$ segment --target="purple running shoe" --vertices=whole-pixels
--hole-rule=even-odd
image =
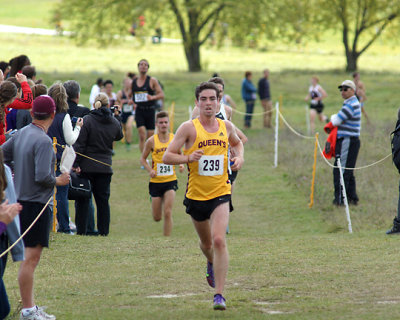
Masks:
[[[224,297],[220,294],[216,294],[215,296],[214,294],[214,298],[213,303],[214,301],[213,308],[215,310],[221,310],[221,311],[226,309],[226,305],[225,301],[226,301]]]
[[[213,264],[209,262],[207,262],[207,267],[206,278],[209,285],[213,288],[215,288],[214,274],[213,269]]]

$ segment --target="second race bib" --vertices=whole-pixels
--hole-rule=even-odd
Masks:
[[[157,176],[168,176],[173,175],[173,167],[172,165],[168,165],[161,163],[157,163]]]
[[[124,104],[122,108],[122,111],[125,113],[132,112],[133,110],[133,105],[125,104]]]

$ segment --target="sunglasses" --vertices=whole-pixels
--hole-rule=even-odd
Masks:
[[[339,91],[345,91],[345,93],[348,89],[352,89],[350,87],[342,86],[340,88],[339,86]]]

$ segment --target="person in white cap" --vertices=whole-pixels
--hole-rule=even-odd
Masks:
[[[357,205],[359,199],[356,192],[356,183],[353,171],[351,168],[355,167],[358,154],[360,147],[361,113],[361,107],[359,101],[355,95],[356,87],[353,81],[349,80],[346,80],[338,87],[344,100],[341,110],[330,118],[333,125],[338,127],[336,147],[335,150],[336,157],[335,162],[335,166],[337,165],[337,159],[340,158],[341,166],[349,169],[345,169],[343,172],[346,193],[349,204]],[[339,171],[339,169],[334,168],[333,172],[334,180],[335,197],[333,201],[334,205],[343,205],[343,196],[341,190]]]

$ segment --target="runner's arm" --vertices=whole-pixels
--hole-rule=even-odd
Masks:
[[[163,157],[163,163],[168,164],[183,164],[191,162],[198,161],[201,157],[203,153],[203,150],[195,150],[192,154],[186,155],[181,154],[181,150],[184,145],[189,141],[191,130],[193,130],[193,125],[190,120],[182,124],[178,129],[173,139],[169,145]]]
[[[227,120],[232,121],[232,108],[226,105],[224,105],[225,112],[227,116]]]
[[[122,90],[121,90],[117,92],[116,97],[116,103],[117,105],[121,105],[123,104],[122,101]]]
[[[152,101],[155,100],[163,99],[164,98],[164,94],[163,90],[160,85],[157,79],[152,77],[150,80],[150,84],[151,88],[155,91],[155,95],[148,95],[148,100]]]
[[[236,109],[236,104],[232,98],[228,95],[226,95],[226,99],[229,104],[230,104],[231,108]]]
[[[242,141],[243,145],[248,141],[248,139],[246,135],[238,128],[235,126],[236,133],[241,141]]]
[[[156,176],[156,174],[155,172],[150,166],[147,162],[146,160],[148,156],[154,147],[154,138],[152,135],[145,143],[144,148],[141,156],[140,161],[143,167],[147,170],[149,174],[152,178]]]
[[[321,101],[323,101],[321,100],[327,97],[327,94],[325,90],[320,86],[319,88],[319,92],[320,92],[322,96],[317,99]]]
[[[234,171],[239,171],[242,166],[244,162],[244,151],[243,144],[236,132],[235,127],[231,122],[227,121],[225,121],[226,126],[229,138],[229,143],[231,147],[231,151],[233,155],[234,156],[230,160],[234,162],[231,168]]]

